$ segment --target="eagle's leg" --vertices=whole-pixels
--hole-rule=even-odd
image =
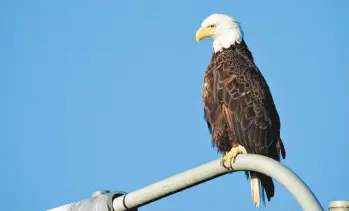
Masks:
[[[229,152],[225,152],[225,154],[222,158],[221,163],[224,167],[230,170],[232,170],[232,159],[234,163],[237,155],[242,153],[246,153],[246,151],[244,147],[240,145],[237,144],[236,146],[235,144]]]

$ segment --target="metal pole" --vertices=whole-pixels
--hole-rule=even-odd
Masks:
[[[124,211],[132,208],[139,207],[191,187],[220,176],[229,173],[227,170],[220,165],[220,159],[218,159],[171,177],[125,195],[114,199],[113,204],[114,211]],[[264,156],[252,154],[242,154],[237,156],[235,163],[233,164],[233,168],[235,171],[248,170],[260,172],[271,177],[280,183],[293,195],[300,205],[305,211],[322,211],[323,209],[309,188],[289,169],[280,163],[270,158]]]
[[[331,201],[329,204],[329,211],[349,211],[349,201],[347,200],[340,200],[338,201]]]

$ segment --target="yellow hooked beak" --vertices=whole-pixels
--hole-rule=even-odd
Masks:
[[[214,31],[214,29],[212,28],[205,27],[201,27],[201,28],[197,30],[196,35],[196,40],[199,44],[200,40],[201,40],[212,35]]]

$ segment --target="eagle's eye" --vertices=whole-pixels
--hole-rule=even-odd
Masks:
[[[208,28],[215,28],[217,26],[214,24],[210,25],[209,24]]]

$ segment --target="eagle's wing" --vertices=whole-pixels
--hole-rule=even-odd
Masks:
[[[256,66],[249,63],[247,59],[240,54],[231,51],[225,55],[221,55],[221,65],[213,73],[214,82],[213,89],[215,100],[221,104],[225,114],[225,116],[233,135],[232,139],[235,139],[240,145],[244,146],[249,153],[261,154],[275,159],[280,161],[280,149],[283,157],[285,157],[285,151],[280,136],[280,122],[268,85],[260,72]]]

